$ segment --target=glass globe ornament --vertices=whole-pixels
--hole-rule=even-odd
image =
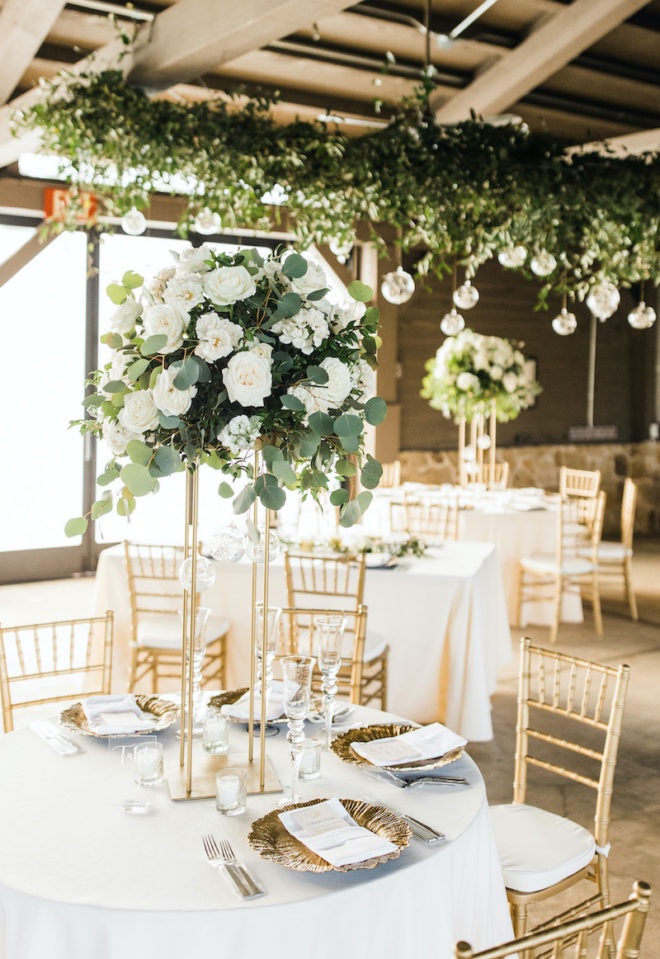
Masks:
[[[209,559],[203,556],[198,556],[196,567],[196,592],[202,591],[210,587],[214,584],[216,576],[213,562]],[[181,564],[179,568],[178,578],[180,583],[184,590],[190,592],[192,588],[192,557],[188,557]]]
[[[507,268],[518,268],[524,265],[527,255],[527,250],[523,245],[518,245],[501,251],[498,255],[498,260],[501,265]]]
[[[409,300],[415,291],[415,281],[411,275],[398,266],[396,270],[387,274],[384,278],[381,287],[381,292],[384,298],[390,303],[397,305],[403,304]]]
[[[530,265],[532,272],[539,277],[545,277],[553,273],[557,266],[557,260],[552,254],[545,251],[541,251],[532,258]]]
[[[245,534],[232,523],[219,529],[213,536],[208,546],[208,553],[215,560],[232,563],[239,562],[246,553]]]
[[[465,463],[471,463],[476,461],[476,453],[474,447],[471,445],[466,445],[462,452],[462,458]]]
[[[620,294],[614,284],[608,281],[603,281],[594,285],[591,289],[586,300],[586,304],[593,315],[602,320],[605,320],[612,316],[618,307],[620,300]]]
[[[558,315],[552,320],[552,327],[555,333],[562,336],[566,336],[574,333],[577,327],[577,320],[575,314],[567,311],[565,306]]]
[[[454,336],[463,330],[465,326],[465,321],[462,315],[458,313],[455,307],[452,307],[451,311],[444,316],[441,321],[440,326],[441,331],[447,336]]]
[[[453,302],[458,308],[468,310],[474,307],[479,301],[479,291],[474,287],[469,279],[468,279],[453,292]]]
[[[485,434],[477,438],[476,445],[481,450],[488,450],[492,446],[490,435]]]
[[[133,206],[122,218],[120,222],[122,228],[125,233],[129,235],[140,235],[144,233],[147,226],[147,222],[142,212]]]
[[[199,212],[194,220],[193,227],[194,231],[203,235],[210,235],[218,232],[222,225],[220,216],[217,212],[213,211],[206,207]]]
[[[265,545],[263,532],[256,542],[248,536],[245,539],[245,551],[248,559],[259,564],[263,564],[265,555]],[[279,536],[273,530],[269,534],[269,564],[279,557],[281,547]]]
[[[351,254],[354,245],[352,240],[336,237],[331,239],[330,238],[328,245],[330,250],[336,257],[339,262],[343,264],[347,261]]]
[[[650,328],[656,322],[656,311],[651,307],[646,305],[643,300],[627,315],[628,322],[632,328],[641,330]]]

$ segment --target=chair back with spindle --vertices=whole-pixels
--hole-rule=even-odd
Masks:
[[[601,470],[587,470],[575,469],[562,466],[560,469],[560,474],[559,493],[562,498],[569,496],[588,497],[596,497],[600,489],[601,477]]]
[[[303,551],[287,550],[285,554],[285,568],[288,606],[294,608],[304,608],[324,606],[355,611],[363,601],[365,574],[365,554],[325,555]]]
[[[557,925],[543,931],[532,933],[508,943],[477,952],[466,942],[457,942],[454,952],[455,959],[504,959],[515,955],[524,956],[528,959],[569,959],[587,959],[591,956],[597,959],[638,959],[651,895],[651,886],[645,882],[639,881],[634,884],[632,896],[628,900],[577,919]],[[609,931],[620,920],[622,925],[615,956],[611,951]]]
[[[634,525],[638,491],[637,484],[629,477],[625,479],[623,492],[621,512],[621,533],[622,541],[626,549],[632,550],[634,533]]]
[[[390,503],[390,529],[392,533],[405,533],[427,543],[458,539],[458,498],[455,496],[439,498],[425,497]]]
[[[113,632],[113,613],[109,610],[104,616],[0,628],[0,690],[4,728],[7,733],[14,728],[13,711],[20,708],[75,699],[84,696],[110,693]]]
[[[606,500],[606,492],[600,491],[596,497],[566,496],[561,499],[558,517],[558,560],[561,566],[568,559],[579,555],[584,556],[589,553],[593,563],[597,565],[597,550],[602,537]]]
[[[467,477],[467,485],[485,485],[488,489],[495,490],[503,490],[507,488],[509,477],[509,462],[498,462],[491,464],[485,463],[477,469],[475,473]]]
[[[528,767],[533,766],[593,789],[597,795],[594,822],[594,837],[598,848],[605,849],[608,843],[609,818],[613,781],[630,670],[626,664],[615,668],[579,659],[562,653],[532,646],[531,641],[525,637],[521,642],[521,660],[518,703],[514,784],[514,803],[526,802]],[[534,754],[540,743],[596,762],[599,770],[597,779]],[[598,731],[605,743],[599,749],[556,735],[551,717],[563,717],[573,730],[588,729]]]
[[[401,464],[399,460],[394,461],[382,464],[383,471],[381,479],[379,483],[379,488],[389,488],[401,486]]]
[[[183,589],[178,579],[178,571],[184,557],[183,546],[136,544],[124,540],[124,545],[133,628],[135,632],[140,614],[177,614],[183,603]]]

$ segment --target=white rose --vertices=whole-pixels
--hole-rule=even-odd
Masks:
[[[185,310],[189,310],[203,302],[204,297],[201,278],[196,273],[188,272],[180,272],[167,282],[163,298],[167,303],[180,305]]]
[[[333,306],[329,304],[331,315],[331,326],[333,333],[337,334],[341,332],[352,322],[358,322],[364,315],[366,311],[366,304],[357,301],[353,301],[347,305],[341,306]],[[320,309],[325,301],[321,300],[316,304]]]
[[[114,455],[120,455],[126,452],[126,448],[129,441],[135,439],[141,439],[141,435],[127,430],[120,422],[109,419],[103,421],[102,430],[102,436],[111,451]]]
[[[144,311],[143,322],[146,337],[162,334],[167,336],[167,343],[158,352],[162,354],[166,354],[174,351],[181,347],[185,331],[190,319],[189,315],[181,306],[174,304],[158,304],[149,307]]]
[[[187,272],[204,273],[210,271],[211,267],[205,261],[212,259],[212,252],[210,248],[207,244],[203,244],[197,248],[190,247],[182,251],[178,259],[177,268],[177,272]]]
[[[241,326],[219,316],[213,312],[209,312],[200,317],[196,324],[196,332],[200,342],[193,352],[208,362],[213,362],[230,354],[241,343],[243,336],[243,330]]]
[[[192,400],[198,391],[196,386],[181,390],[174,385],[174,379],[180,370],[171,367],[166,369],[159,375],[153,388],[153,399],[156,407],[167,416],[180,416],[187,412],[191,405]]]
[[[156,429],[159,425],[158,412],[153,400],[152,391],[148,390],[138,390],[125,396],[123,408],[119,411],[118,418],[121,425],[125,430],[141,435],[148,431]]]
[[[351,391],[353,385],[349,367],[336,357],[327,357],[320,363],[320,367],[328,373],[328,382],[317,389],[324,395],[329,407],[339,409]]]
[[[251,352],[264,358],[271,362],[271,360],[273,349],[272,345],[258,341],[254,341],[250,344],[249,348]]]
[[[497,380],[501,380],[503,375],[503,369],[500,365],[496,364],[491,367],[490,371],[490,375],[492,379]]]
[[[375,385],[376,381],[375,372],[365,360],[361,359],[359,362],[359,371],[356,385],[360,388],[359,402],[366,402],[375,392]]]
[[[245,267],[241,266],[233,267],[220,267],[204,275],[202,281],[205,292],[215,305],[229,305],[245,299],[255,293],[256,289],[255,281]]]
[[[477,392],[480,386],[480,382],[477,376],[468,372],[463,372],[457,376],[456,385],[458,389],[464,392]]]
[[[518,386],[518,378],[516,374],[511,372],[508,372],[503,375],[502,382],[505,390],[509,393],[513,393]]]
[[[290,279],[291,285],[295,291],[304,296],[310,293],[327,287],[327,279],[323,270],[319,265],[312,261],[307,261],[308,265],[308,269],[304,275],[300,277]]]
[[[165,289],[167,282],[175,275],[176,271],[174,267],[164,268],[157,273],[155,275],[151,281],[147,284],[147,288],[155,299],[160,300]]]
[[[238,403],[243,406],[263,406],[265,398],[271,394],[272,385],[271,364],[269,360],[251,351],[243,351],[232,356],[223,372],[223,379],[230,401]]]
[[[142,304],[138,302],[132,297],[128,297],[118,308],[113,314],[110,320],[110,326],[112,330],[125,336],[133,330],[137,317],[142,313]]]

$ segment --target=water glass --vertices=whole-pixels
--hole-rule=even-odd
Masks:
[[[247,773],[245,769],[228,767],[216,772],[216,808],[222,814],[228,816],[236,816],[245,812],[247,805]]]
[[[147,743],[136,746],[134,752],[135,774],[135,781],[138,785],[149,786],[160,784],[164,780],[163,748],[161,743],[152,741]]]
[[[322,743],[316,739],[305,739],[302,744],[302,754],[300,766],[300,779],[305,780],[312,780],[320,777],[320,767]]]
[[[229,750],[229,721],[222,713],[215,709],[209,708],[204,715],[202,726],[202,742],[203,748],[207,753],[215,755],[226,754]]]
[[[266,668],[265,672],[266,688],[266,704],[269,698],[273,679],[272,666],[277,647],[279,623],[282,611],[281,607],[269,606],[266,621]],[[264,633],[264,603],[257,603],[255,607],[256,653],[258,661],[257,686],[260,692],[263,667],[262,661],[263,657]]]
[[[304,740],[304,721],[308,713],[310,704],[312,671],[314,666],[314,658],[307,656],[286,656],[281,659],[283,682],[283,706],[288,722],[289,730],[287,738],[290,746],[291,770],[292,774],[289,795],[285,796],[281,804],[294,803],[299,802],[299,777],[302,754],[302,744]]]
[[[315,649],[318,655],[319,665],[322,675],[323,708],[325,723],[325,748],[330,748],[335,696],[337,691],[336,677],[341,663],[341,654],[346,618],[340,615],[326,615],[314,617],[314,633]]]
[[[195,611],[195,626],[192,649],[193,692],[192,696],[193,738],[199,739],[202,735],[201,716],[201,692],[202,668],[206,650],[206,630],[211,609],[199,606]],[[189,618],[186,617],[185,629],[188,639],[190,634],[190,627]],[[184,730],[187,730],[187,714],[184,718]],[[186,647],[190,649],[189,640]],[[182,617],[182,610],[178,612]]]

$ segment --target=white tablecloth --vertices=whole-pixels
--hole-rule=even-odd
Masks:
[[[498,666],[511,661],[512,648],[500,571],[492,544],[449,543],[424,559],[406,559],[394,568],[366,570],[365,602],[368,606],[368,630],[390,644],[389,707],[422,723],[440,719],[472,742],[492,739],[490,696],[496,688]],[[227,678],[228,687],[245,686],[249,682],[250,563],[216,564],[216,583],[202,595],[204,603],[230,620]],[[129,611],[127,586],[122,547],[112,547],[101,554],[96,575],[95,613],[109,608],[115,610],[115,642],[113,660],[113,689],[126,688],[130,654]],[[286,606],[284,566],[279,562],[270,566],[270,603]]]
[[[454,941],[463,937],[480,949],[511,938],[511,926],[481,775],[467,756],[449,768],[471,780],[468,789],[426,787],[405,791],[375,781],[331,754],[322,754],[322,779],[303,785],[303,798],[338,796],[373,799],[405,811],[445,832],[451,842],[431,848],[414,839],[398,860],[356,873],[301,874],[260,859],[245,840],[251,822],[276,806],[277,796],[249,796],[247,814],[232,818],[220,817],[212,800],[172,803],[165,785],[150,788],[133,786],[131,768],[102,740],[82,739],[83,754],[59,757],[27,728],[0,739],[0,765],[3,781],[0,799],[0,954],[6,959],[177,959],[184,957],[223,956],[245,959],[290,959],[292,954],[307,954],[319,959],[362,956],[391,959],[451,959]],[[210,868],[203,855],[201,837],[206,831],[231,841],[235,851],[269,890],[265,897],[249,902],[238,900],[221,874]],[[268,741],[268,754],[281,777],[289,766],[284,732]],[[118,805],[121,799],[140,795],[151,800],[154,809],[146,816],[127,816]],[[240,761],[246,759],[247,739],[242,727],[233,727],[231,746]],[[355,712],[364,723],[389,718],[370,709]],[[176,754],[177,741],[171,732],[161,736],[170,755]]]

